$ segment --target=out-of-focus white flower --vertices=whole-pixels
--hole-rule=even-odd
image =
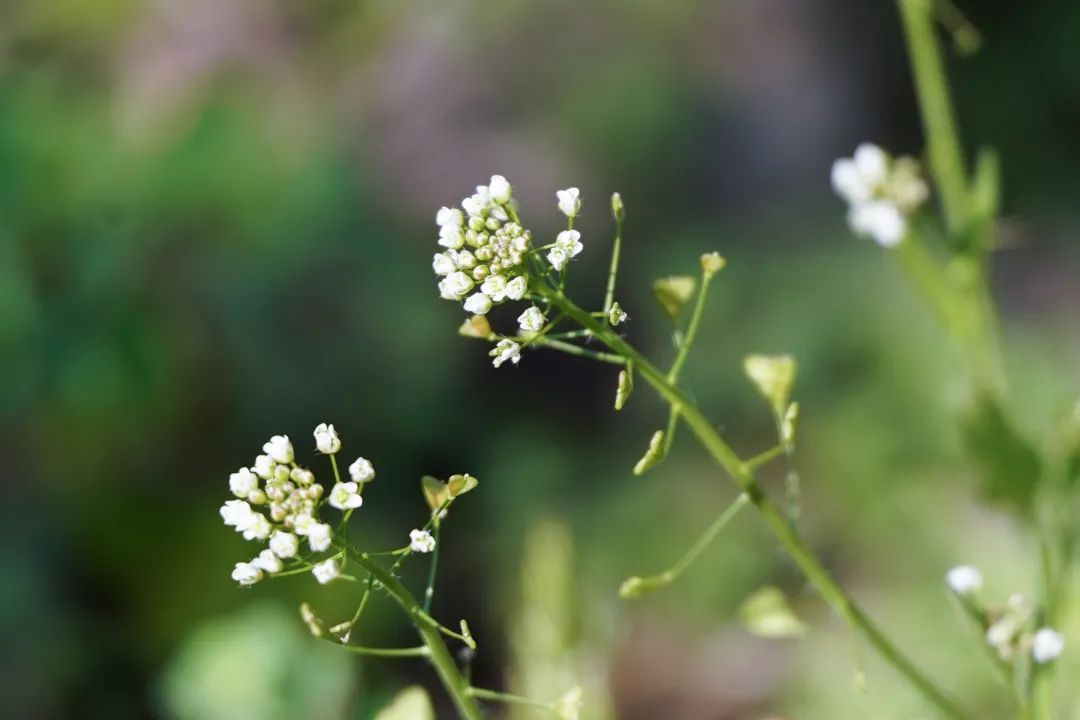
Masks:
[[[907,224],[903,215],[894,203],[886,200],[877,200],[859,204],[851,207],[848,214],[848,222],[851,229],[856,235],[870,238],[883,247],[889,248],[894,247],[900,243],[907,231]]]
[[[445,299],[459,301],[473,288],[474,284],[473,280],[465,273],[461,271],[456,271],[448,275],[438,283],[438,287],[441,297]]]
[[[505,289],[505,294],[508,299],[517,301],[522,299],[525,295],[527,291],[527,279],[523,276],[518,276],[508,282]]]
[[[488,313],[492,306],[492,298],[482,292],[479,292],[472,295],[465,300],[463,306],[466,311],[475,315],[484,315]]]
[[[488,354],[494,358],[493,362],[493,366],[497,368],[506,362],[509,361],[516,365],[520,360],[520,352],[521,348],[519,344],[509,339],[504,338],[498,342],[496,347]]]
[[[460,209],[444,207],[440,208],[436,215],[436,223],[440,228],[448,226],[460,228],[464,222],[464,217]]]
[[[1065,638],[1061,633],[1051,628],[1045,627],[1040,629],[1034,634],[1032,644],[1032,658],[1039,663],[1047,663],[1057,658],[1063,653],[1065,646]]]
[[[361,483],[365,483],[370,482],[375,479],[376,474],[371,462],[363,457],[359,457],[349,466],[348,471],[351,478],[354,482]]]
[[[556,191],[557,203],[559,210],[569,218],[573,218],[577,216],[581,208],[580,190],[574,187]]]
[[[236,563],[231,575],[232,579],[241,585],[246,587],[251,586],[260,581],[263,576],[262,570],[250,563],[242,562]]]
[[[362,506],[363,500],[358,491],[358,483],[354,482],[347,482],[343,483],[336,483],[330,492],[328,500],[330,505],[340,510],[354,509]]]
[[[241,500],[229,500],[224,503],[219,512],[224,522],[227,526],[238,528],[250,526],[250,519],[254,512],[248,502]]]
[[[563,249],[559,247],[555,247],[550,250],[546,256],[548,261],[556,271],[562,271],[566,265],[569,259],[568,253]]]
[[[260,455],[256,457],[252,470],[255,474],[264,479],[269,479],[273,475],[276,465],[273,459],[268,455]]]
[[[999,656],[1005,660],[1011,660],[1014,650],[1014,641],[1020,629],[1020,623],[1016,616],[1011,614],[1006,614],[990,625],[986,632],[986,642],[997,651]]]
[[[283,567],[281,560],[271,549],[264,549],[257,557],[252,560],[250,564],[260,569],[269,574],[275,574],[281,571]]]
[[[285,559],[291,558],[297,555],[299,548],[299,540],[295,534],[278,530],[271,535],[269,542],[269,549],[280,558]]]
[[[317,523],[312,525],[308,528],[306,533],[309,546],[313,552],[323,552],[331,546],[332,530],[328,524],[322,523]]]
[[[308,512],[303,512],[295,515],[293,519],[293,530],[297,535],[306,536],[313,527],[318,524],[317,520]]]
[[[946,581],[951,590],[960,595],[969,595],[977,592],[983,587],[983,577],[980,571],[975,567],[968,565],[964,565],[951,568],[946,575]]]
[[[510,201],[511,193],[511,186],[504,176],[498,175],[493,175],[490,180],[489,185],[489,191],[492,200],[499,204],[505,204]]]
[[[231,474],[229,481],[230,490],[237,498],[245,498],[258,488],[259,481],[258,477],[247,468],[243,468]]]
[[[614,302],[609,310],[608,317],[609,323],[613,326],[617,326],[626,321],[628,316],[627,313],[623,310],[618,302]]]
[[[268,519],[263,514],[253,511],[246,526],[242,531],[243,537],[247,540],[266,540],[270,535],[272,531],[272,527]],[[241,530],[240,525],[236,529]]]
[[[855,204],[867,201],[879,190],[886,180],[888,167],[888,157],[882,149],[875,145],[864,143],[857,148],[852,159],[842,158],[834,162],[831,173],[831,183],[834,191],[849,203]]]
[[[535,306],[531,306],[518,317],[518,321],[521,331],[527,333],[534,333],[538,332],[543,328],[545,321],[544,315],[540,309]]]
[[[582,690],[580,687],[574,687],[562,696],[552,704],[552,709],[561,720],[579,720],[580,714],[583,707]]]
[[[410,532],[410,549],[416,553],[427,553],[432,552],[435,548],[436,543],[434,537],[428,532],[423,530],[415,529]]]
[[[437,275],[444,276],[454,272],[457,268],[454,257],[448,252],[444,253],[436,253],[433,257],[433,261],[432,266],[433,270]]]
[[[274,435],[263,447],[264,453],[268,455],[276,462],[282,464],[288,464],[292,462],[294,457],[293,447],[286,435]]]
[[[290,477],[293,482],[302,487],[310,486],[314,479],[314,474],[309,470],[295,466],[290,473]]]
[[[317,581],[321,584],[326,584],[339,577],[340,573],[338,562],[335,558],[331,558],[317,564],[312,568],[312,572]]]
[[[577,256],[583,249],[583,245],[580,241],[580,233],[576,230],[564,230],[558,234],[555,242],[556,246],[561,248],[571,257]]]
[[[334,454],[341,450],[341,442],[332,424],[321,423],[314,431],[314,436],[316,443],[317,450],[324,454]]]
[[[457,250],[463,247],[465,240],[464,232],[460,226],[445,225],[440,228],[438,244],[450,250]]]

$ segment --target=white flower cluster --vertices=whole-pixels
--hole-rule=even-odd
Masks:
[[[284,568],[283,560],[299,558],[301,538],[305,539],[311,553],[322,553],[331,547],[334,532],[329,524],[319,521],[319,506],[325,490],[310,470],[300,467],[295,461],[293,447],[287,436],[278,435],[263,445],[263,454],[256,457],[252,467],[244,467],[230,475],[229,488],[235,498],[226,501],[219,512],[226,525],[235,528],[245,539],[266,542],[268,546],[250,561],[237,563],[231,577],[244,587],[260,582],[265,574],[274,575]],[[362,506],[361,488],[375,478],[375,473],[371,463],[362,457],[349,466],[351,482],[335,483],[326,501],[339,510],[348,511]],[[342,445],[333,425],[321,424],[314,432],[317,449],[324,454],[336,454]],[[341,570],[335,558],[329,558],[313,566],[313,574],[320,583],[331,582]]]
[[[435,550],[436,542],[434,537],[426,530],[415,529],[410,532],[410,543],[409,547],[412,552],[419,553],[429,553]]]
[[[1013,594],[1008,599],[1004,607],[987,613],[990,622],[985,629],[985,639],[988,645],[995,650],[1002,660],[1009,662],[1016,658],[1017,653],[1029,650],[1034,661],[1041,664],[1051,662],[1062,654],[1065,648],[1065,638],[1061,633],[1051,627],[1043,627],[1031,632],[1026,629],[1032,614],[1030,605],[1021,594]],[[974,566],[964,565],[951,568],[946,575],[946,583],[954,593],[970,602],[975,602],[975,596],[983,586],[982,573]]]
[[[871,238],[883,247],[894,247],[902,241],[908,231],[908,218],[928,197],[928,189],[919,172],[918,162],[911,158],[903,157],[894,159],[878,146],[865,143],[857,148],[852,158],[844,158],[834,161],[831,172],[832,189],[849,204],[848,223],[855,235]]]
[[[440,229],[438,243],[446,249],[433,257],[433,270],[439,277],[438,288],[441,298],[463,302],[465,310],[475,315],[484,315],[495,305],[508,300],[520,300],[525,296],[528,286],[524,267],[525,257],[531,246],[532,233],[511,219],[511,186],[503,176],[494,175],[487,186],[478,186],[476,193],[462,201],[462,209],[442,207],[436,215],[436,222]]]

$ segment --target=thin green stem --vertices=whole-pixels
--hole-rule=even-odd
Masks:
[[[785,446],[781,444],[763,452],[758,455],[746,460],[744,464],[749,472],[753,473],[760,468],[766,465],[778,457],[785,454]]]
[[[624,366],[627,362],[619,355],[594,351],[561,341],[545,337],[536,341],[534,345],[545,347],[572,355],[586,357],[602,362]]]
[[[685,336],[681,341],[675,358],[667,375],[667,381],[673,385],[677,384],[681,372],[688,358],[689,352],[696,338],[697,333],[703,314],[705,302],[712,277],[711,273],[703,273],[690,321]]]
[[[432,603],[434,594],[434,589],[437,573],[441,541],[440,536],[441,523],[435,521],[434,526],[434,536],[435,544],[432,553],[427,583],[423,600],[423,608],[426,613],[430,613]]]
[[[494,702],[530,707],[555,712],[550,704],[517,695],[486,689],[474,687],[470,687],[469,692],[472,697]]]
[[[664,374],[622,338],[599,323],[561,294],[556,293],[550,297],[573,321],[590,330],[611,349],[633,363],[636,370],[670,405],[677,406],[685,422],[717,464],[733,479],[758,510],[766,525],[810,583],[836,612],[864,635],[880,656],[947,717],[958,719],[969,717],[961,708],[893,644],[817,560],[785,515],[760,488],[753,475],[735,452],[717,432],[710,421],[670,382]]]
[[[427,657],[431,654],[428,646],[424,645],[406,648],[379,648],[351,645],[341,645],[345,650],[357,654],[369,656],[395,658]]]
[[[933,4],[931,0],[899,0],[900,7],[926,139],[930,165],[940,193],[947,228],[955,241],[966,228],[968,220],[967,185],[965,165],[948,88],[940,46],[935,31]]]
[[[388,570],[365,554],[351,547],[347,548],[349,557],[366,569],[382,586],[413,621],[415,627],[428,651],[427,655],[463,720],[482,720],[482,714],[469,689],[469,683],[456,664],[439,631],[422,620],[426,615],[420,605],[403,584]]]
[[[616,214],[615,218],[616,222],[616,229],[611,258],[608,278],[603,307],[603,311],[606,315],[610,310],[614,301],[614,293],[621,251],[623,220],[622,215]]]

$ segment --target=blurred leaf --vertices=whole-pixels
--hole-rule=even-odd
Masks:
[[[987,500],[1009,506],[1025,515],[1030,512],[1037,482],[1040,475],[1040,463],[1037,453],[1030,445],[1010,424],[998,400],[984,394],[977,397],[961,418],[961,429],[965,448],[979,471],[982,484],[981,490]]]
[[[421,480],[423,493],[426,501],[433,512],[437,511],[444,506],[451,496],[450,490],[446,483],[432,476],[424,476]]]
[[[474,489],[478,486],[478,480],[472,476],[467,474],[457,474],[450,477],[447,483],[447,487],[450,497],[455,498],[467,493]]]
[[[693,296],[696,285],[696,279],[690,276],[670,276],[653,281],[653,294],[663,311],[673,320],[678,316],[681,311]]]
[[[795,615],[782,591],[772,586],[766,586],[756,591],[745,600],[738,610],[739,617],[750,632],[759,636],[775,638],[801,637],[806,631],[806,624]]]
[[[435,720],[434,710],[428,695],[422,687],[412,686],[398,693],[392,701],[376,715],[375,720]]]

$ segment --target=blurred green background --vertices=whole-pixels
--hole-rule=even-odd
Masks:
[[[433,214],[497,172],[512,180],[526,223],[543,236],[556,230],[555,189],[582,187],[584,251],[571,280],[582,303],[599,303],[611,237],[608,195],[618,189],[629,208],[619,297],[631,316],[630,338],[659,358],[671,357],[669,330],[647,291],[653,276],[696,271],[698,254],[717,249],[730,260],[715,289],[686,383],[738,450],[747,456],[772,444],[769,412],[741,377],[741,358],[750,351],[797,354],[805,530],[831,569],[940,681],[995,718],[1007,698],[940,582],[945,568],[964,561],[983,567],[992,599],[1030,588],[1032,540],[1011,518],[979,503],[958,445],[954,414],[965,392],[962,371],[944,336],[880,250],[850,237],[828,185],[829,164],[867,138],[898,152],[919,153],[920,131],[894,6],[838,0],[397,2],[264,0],[59,0],[0,4],[0,429],[3,452],[0,563],[0,715],[22,718],[367,718],[408,683],[431,686],[440,718],[451,712],[421,663],[362,661],[307,638],[295,610],[307,598],[329,618],[348,613],[352,590],[293,578],[238,591],[228,572],[250,549],[219,521],[229,473],[249,462],[269,435],[286,432],[318,473],[310,432],[322,420],[336,423],[347,454],[371,457],[380,475],[354,525],[373,548],[395,545],[424,515],[419,476],[469,471],[482,480],[448,524],[436,610],[450,621],[467,616],[480,644],[477,681],[552,697],[581,681],[588,718],[916,718],[930,715],[814,597],[750,513],[738,520],[675,587],[632,605],[615,599],[620,579],[666,566],[734,495],[687,436],[664,465],[640,479],[629,472],[666,412],[643,388],[615,415],[613,370],[562,356],[529,354],[518,368],[491,369],[482,344],[458,339],[459,307],[435,300]],[[1073,405],[1080,382],[1077,198],[1080,194],[1080,4],[1064,2],[962,4],[987,41],[979,55],[950,65],[967,145],[996,145],[1004,158],[1007,250],[998,255],[995,272],[1017,405],[1033,434]],[[734,609],[761,584],[780,585],[813,629],[801,641],[759,640],[739,627]],[[382,603],[358,632],[368,644],[411,643],[410,630]],[[852,679],[862,662],[865,691]]]

